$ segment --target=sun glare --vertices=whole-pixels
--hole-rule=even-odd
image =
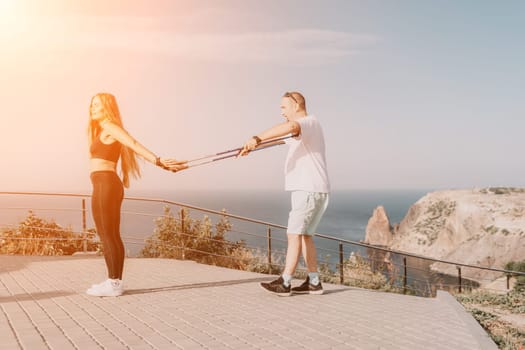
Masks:
[[[17,1],[15,0],[0,0],[0,18],[8,17],[15,12],[16,5]]]
[[[4,53],[15,50],[23,45],[24,39],[23,41],[24,34],[27,30],[29,22],[27,15],[23,13],[24,11],[24,6],[23,2],[15,0],[0,0],[0,52]]]
[[[16,0],[0,0],[0,36],[3,32],[5,35],[16,22],[17,2]]]

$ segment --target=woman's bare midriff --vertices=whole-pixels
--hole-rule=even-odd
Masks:
[[[90,172],[101,171],[111,171],[116,172],[116,163],[108,160],[96,158],[91,158],[90,161]]]

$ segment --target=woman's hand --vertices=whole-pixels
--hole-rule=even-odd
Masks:
[[[164,169],[174,172],[180,171],[188,168],[187,161],[188,160],[177,160],[173,158],[161,158],[160,161]]]

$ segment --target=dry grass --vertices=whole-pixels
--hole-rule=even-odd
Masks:
[[[455,295],[457,300],[464,306],[490,335],[500,349],[509,350],[521,350],[525,349],[525,293],[521,291],[513,291],[506,294],[497,294],[484,291],[472,291],[474,292]]]

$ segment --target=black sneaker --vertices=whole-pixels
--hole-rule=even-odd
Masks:
[[[260,283],[261,287],[267,291],[276,295],[281,296],[290,296],[291,294],[291,287],[290,285],[286,287],[284,284],[284,281],[282,277],[279,277],[279,278],[271,282],[267,283],[264,282]]]
[[[309,294],[322,295],[324,291],[322,285],[320,281],[317,285],[310,284],[310,281],[308,276],[306,279],[300,286],[292,288],[291,290],[293,293],[302,294]]]

